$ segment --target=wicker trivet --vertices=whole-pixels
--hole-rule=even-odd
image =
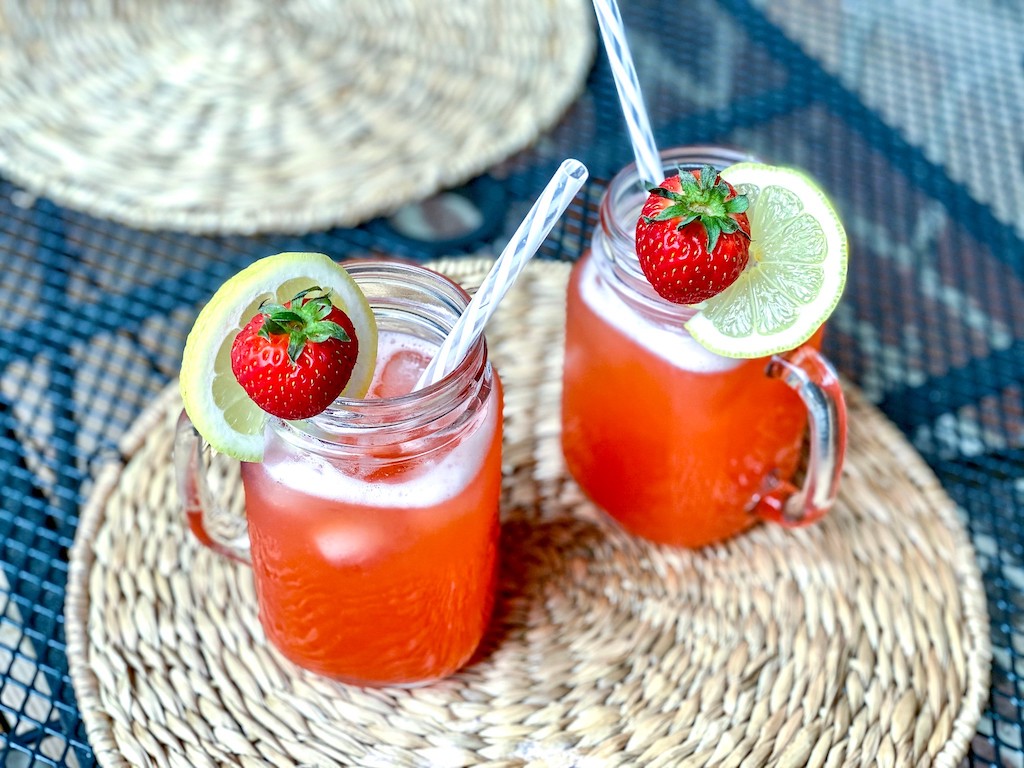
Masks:
[[[595,512],[564,473],[559,444],[560,354],[567,264],[533,262],[505,301],[487,335],[507,391],[502,594],[481,659],[448,681],[415,690],[365,690],[337,684],[300,671],[268,647],[256,618],[250,572],[202,549],[181,524],[173,485],[170,437],[181,404],[172,385],[139,421],[123,442],[125,461],[102,472],[82,518],[68,573],[67,634],[71,672],[90,742],[103,766],[384,766],[957,765],[975,732],[989,681],[989,637],[984,595],[974,556],[951,501],[904,437],[851,387],[848,461],[839,505],[823,523],[797,532],[763,525],[724,545],[695,552],[654,547],[625,535]],[[471,287],[481,280],[488,261],[443,261],[438,267]],[[237,495],[237,475],[228,471],[226,488]]]
[[[219,233],[296,232],[357,223],[465,181],[525,147],[554,124],[582,89],[594,52],[593,12],[587,0],[287,0],[242,0],[207,2],[184,0],[120,0],[116,2],[0,3],[0,170],[16,182],[61,204],[133,226]]]

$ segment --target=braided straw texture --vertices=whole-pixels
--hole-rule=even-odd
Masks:
[[[842,496],[832,514],[816,526],[794,532],[765,524],[724,545],[695,552],[654,547],[620,533],[588,504],[564,471],[559,444],[560,374],[566,264],[534,261],[507,298],[487,334],[506,389],[503,572],[496,616],[479,661],[446,681],[418,689],[357,689],[319,678],[293,667],[268,646],[256,617],[251,573],[197,545],[179,519],[171,462],[172,429],[181,404],[172,385],[150,408],[123,442],[125,462],[103,470],[83,515],[71,560],[66,618],[70,669],[90,742],[102,766],[697,766],[956,766],[974,735],[987,691],[990,655],[986,606],[974,556],[950,499],[898,431],[849,387],[850,443]],[[470,287],[479,283],[491,261],[443,261],[438,267]],[[237,473],[228,468],[221,479],[225,494],[239,496]]]
[[[58,203],[133,226],[211,233],[297,232],[358,223],[467,180],[530,144],[559,118],[581,91],[594,54],[593,12],[584,0],[0,0],[0,169],[15,182]]]

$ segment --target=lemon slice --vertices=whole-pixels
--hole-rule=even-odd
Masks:
[[[332,303],[347,314],[352,321],[359,346],[355,368],[341,396],[364,397],[372,378],[377,349],[377,327],[372,311],[363,292],[344,268],[322,253],[283,253],[258,260],[226,281],[200,312],[185,344],[179,383],[186,412],[199,433],[216,450],[245,461],[261,461],[263,453],[263,431],[268,415],[252,401],[235,379],[230,366],[230,351],[235,336],[256,313],[265,300],[282,303],[290,300],[302,290],[315,286],[329,290]]]
[[[698,313],[685,324],[688,331],[703,346],[720,355],[736,358],[757,358],[793,349],[808,340],[835,309],[845,285],[848,256],[847,239],[838,215],[822,190],[809,177],[793,169],[746,162],[727,167],[720,175],[749,198],[747,214],[751,229],[750,261],[741,276],[724,291],[700,304]]]

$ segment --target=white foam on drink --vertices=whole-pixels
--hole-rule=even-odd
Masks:
[[[583,300],[591,310],[638,345],[654,355],[663,359],[678,369],[702,373],[710,373],[733,369],[740,361],[720,356],[708,350],[695,341],[688,333],[674,330],[647,319],[625,303],[599,276],[595,260],[601,256],[593,254],[582,267],[580,278],[580,292]]]
[[[353,472],[346,472],[324,457],[308,454],[297,459],[292,451],[286,452],[269,449],[264,459],[264,469],[271,480],[283,486],[327,500],[363,506],[421,508],[441,504],[462,492],[477,476],[488,453],[494,432],[497,428],[497,392],[493,388],[479,421],[468,435],[456,441],[454,448],[448,449],[438,458],[413,459],[414,468],[395,480],[367,480]],[[378,344],[378,368],[385,366],[395,353],[408,350],[424,351],[428,360],[438,347],[405,335],[381,333]],[[367,470],[371,471],[377,466],[368,459]],[[415,383],[419,370],[410,382]]]

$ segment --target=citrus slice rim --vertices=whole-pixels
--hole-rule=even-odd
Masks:
[[[230,348],[235,336],[255,314],[262,300],[271,297],[282,303],[291,299],[300,289],[316,286],[329,290],[332,303],[348,315],[353,324],[360,346],[351,378],[342,392],[343,397],[358,398],[364,396],[372,380],[377,352],[377,325],[367,298],[344,266],[321,252],[282,252],[258,259],[229,278],[217,289],[198,314],[185,342],[179,379],[179,388],[185,410],[195,429],[213,449],[243,461],[258,462],[263,458],[263,429],[270,416],[248,397],[230,370]]]
[[[810,176],[796,168],[746,161],[729,166],[721,171],[721,177],[737,188],[747,185],[758,187],[759,194],[771,187],[780,187],[795,195],[800,202],[803,212],[809,213],[821,226],[826,245],[821,264],[823,272],[822,287],[813,298],[797,307],[797,319],[786,328],[768,333],[755,332],[741,337],[728,335],[720,330],[708,316],[708,310],[721,308],[724,302],[739,294],[757,279],[758,264],[752,260],[733,286],[695,307],[697,313],[685,323],[685,327],[696,341],[709,350],[725,357],[741,359],[761,358],[795,349],[811,338],[837,307],[845,287],[848,264],[848,240],[839,216],[826,194]],[[752,229],[751,236],[756,238],[754,211],[748,211]]]

